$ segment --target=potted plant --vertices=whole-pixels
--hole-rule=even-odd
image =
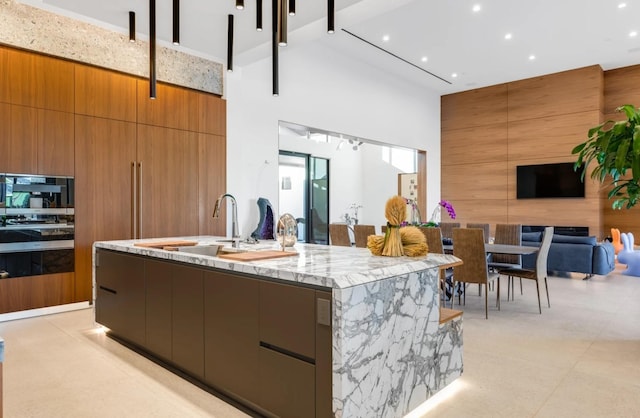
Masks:
[[[609,120],[588,130],[588,140],[572,149],[572,154],[578,154],[578,158],[574,165],[574,169],[582,168],[582,177],[583,181],[590,163],[595,162],[597,165],[591,173],[591,178],[603,183],[610,177],[612,188],[608,195],[609,199],[616,198],[611,206],[615,209],[630,208],[637,204],[640,198],[640,109],[630,105],[624,105],[617,108],[616,111],[626,113],[626,120],[616,121]]]

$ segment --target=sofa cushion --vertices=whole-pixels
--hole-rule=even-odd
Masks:
[[[541,242],[542,233],[540,232],[523,232],[522,235],[522,241]]]
[[[552,241],[554,243],[578,244],[580,244],[595,246],[597,243],[596,237],[594,236],[585,237],[581,236],[571,236],[554,234]]]

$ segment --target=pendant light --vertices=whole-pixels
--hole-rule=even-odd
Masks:
[[[178,45],[180,44],[180,4],[179,0],[173,0],[173,44]]]
[[[239,11],[240,10],[244,9],[244,0],[236,0],[236,7]]]
[[[332,35],[335,31],[335,1],[333,0],[328,0],[328,14],[327,21],[328,23],[327,28],[327,32]]]
[[[130,42],[135,42],[136,38],[135,17],[135,12],[133,11],[129,11],[129,38]]]
[[[234,15],[230,14],[228,16],[228,34],[227,57],[227,71],[232,73],[233,69],[233,55],[234,21]]]
[[[263,18],[263,9],[262,0],[256,0],[256,30],[258,31],[262,31],[263,29],[262,16]]]
[[[272,0],[272,92],[273,96],[279,96],[279,85],[278,62],[278,32],[277,28],[278,16],[278,4],[281,0]]]
[[[277,32],[278,30],[278,42],[279,46],[287,46],[287,20],[288,16],[287,9],[288,0],[278,0],[278,6],[279,18]]]
[[[156,96],[156,0],[149,0],[149,15],[150,19],[149,28],[150,33],[149,34],[150,39],[149,43],[150,47],[150,69],[149,73],[150,93],[150,98],[155,100]]]
[[[296,3],[295,0],[288,0],[288,13],[290,16],[294,16],[296,12],[295,11],[295,7]]]

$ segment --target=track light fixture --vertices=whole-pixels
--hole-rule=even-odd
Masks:
[[[130,42],[135,42],[136,38],[135,17],[135,12],[133,11],[129,11],[129,38]]]
[[[156,0],[149,0],[149,19],[150,17],[149,29],[150,61],[149,81],[150,85],[150,93],[149,97],[152,99],[156,98]]]
[[[288,17],[287,8],[288,0],[278,0],[278,6],[279,18],[277,32],[278,30],[278,42],[279,46],[287,46],[287,21]]]
[[[173,0],[173,44],[178,45],[180,44],[180,4],[179,0]]]
[[[296,12],[295,11],[295,7],[296,3],[295,0],[288,0],[288,13],[290,16],[294,16]]]
[[[331,34],[335,33],[335,1],[333,0],[328,0],[328,5],[327,26],[327,32]]]
[[[228,34],[227,57],[227,70],[232,73],[233,70],[233,49],[234,27],[234,15],[230,14],[228,16]]]
[[[244,9],[244,0],[236,0],[236,7],[239,11],[240,10]]]
[[[262,0],[256,0],[256,30],[258,31],[262,31],[263,29],[262,16],[263,18],[263,9]]]

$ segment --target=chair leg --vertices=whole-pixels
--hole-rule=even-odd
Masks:
[[[478,284],[478,296],[481,296],[481,291],[482,287],[481,284]]]
[[[520,287],[521,295],[523,295],[522,280],[522,278],[520,278]]]
[[[455,297],[455,291],[456,283],[454,279],[452,286],[451,299],[451,308],[453,309]]]
[[[536,286],[538,298],[539,309],[539,313],[541,314],[541,310],[540,293],[539,286],[539,282],[536,278]]]
[[[497,282],[497,293],[496,304],[499,311],[500,309],[500,276],[498,276],[496,280]]]
[[[485,319],[488,319],[488,289],[485,289]],[[488,286],[487,284],[486,286]]]
[[[516,300],[515,299],[515,297],[514,284],[515,278],[512,277],[511,282],[511,293],[512,301]]]
[[[548,307],[550,308],[549,292],[548,289],[547,281],[547,277],[545,275],[545,290],[547,295]]]

